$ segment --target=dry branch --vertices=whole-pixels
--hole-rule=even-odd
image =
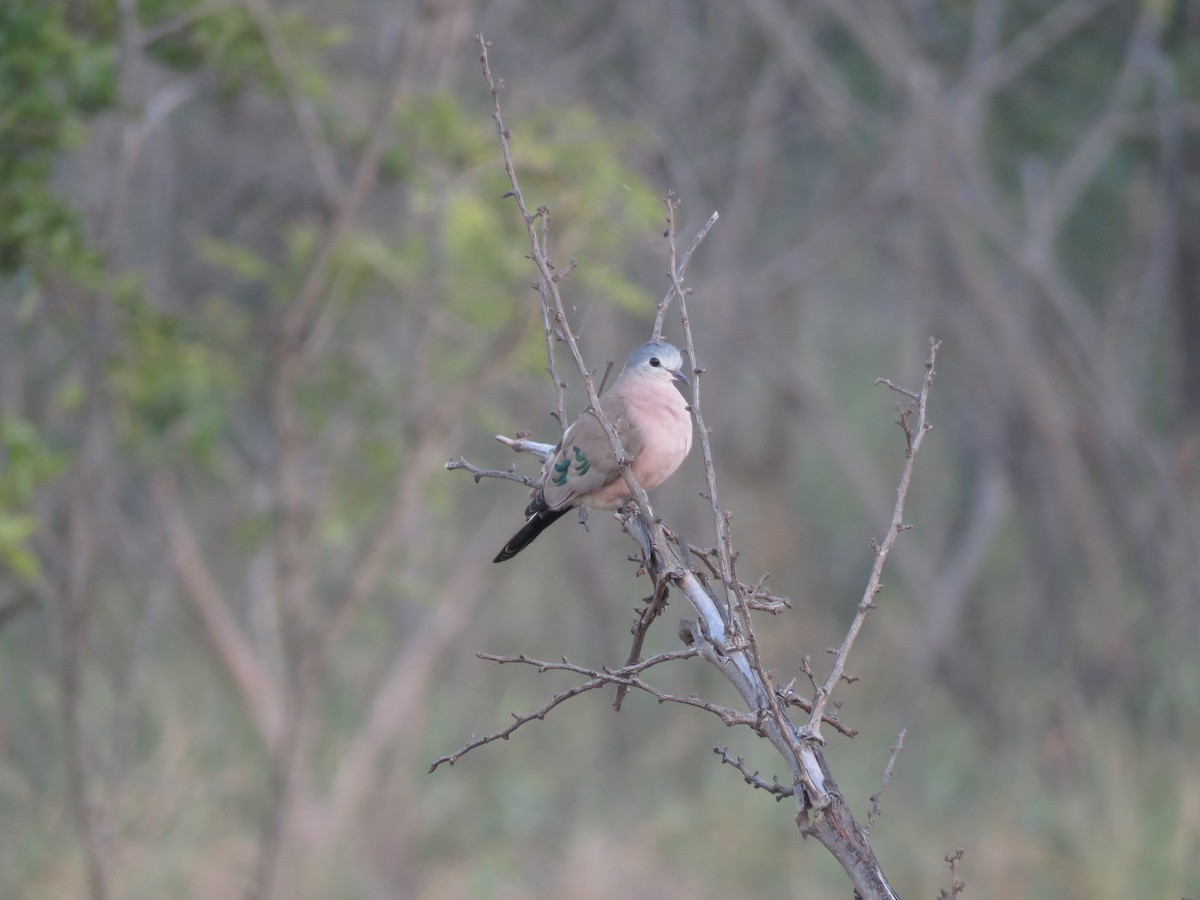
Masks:
[[[732,757],[727,748],[719,747],[714,747],[712,751],[720,756],[722,762],[738,770],[743,776],[745,782],[755,788],[766,792],[774,796],[777,801],[794,796],[794,788],[782,785],[776,776],[772,783],[768,783],[759,777],[758,772],[749,772],[745,765],[742,757]]]
[[[903,512],[916,455],[925,435],[932,426],[928,424],[926,415],[928,397],[935,374],[935,362],[939,343],[930,338],[924,381],[919,393],[898,388],[885,378],[877,381],[913,400],[912,405],[900,411],[897,423],[903,431],[906,439],[906,461],[897,490],[897,497],[888,531],[883,541],[874,544],[875,558],[865,591],[847,633],[834,657],[833,665],[825,683],[818,689],[806,728],[814,737],[819,737],[821,719],[826,705],[834,689],[843,676],[846,660],[880,589],[883,567],[897,537],[908,527],[903,524]]]
[[[700,652],[692,648],[659,654],[654,657],[614,670],[597,670],[569,663],[564,657],[559,663],[534,659],[523,655],[511,656],[477,653],[478,658],[502,664],[525,664],[535,667],[540,673],[555,670],[568,671],[590,679],[559,693],[539,709],[527,714],[512,714],[513,723],[501,731],[470,741],[457,751],[434,760],[427,771],[431,773],[443,764],[453,765],[463,756],[472,750],[499,740],[506,740],[522,726],[536,720],[541,721],[556,707],[575,696],[610,685],[641,690],[661,701],[697,707],[718,716],[727,725],[743,725],[754,728],[756,719],[729,708],[692,696],[675,695],[652,686],[640,677],[640,673],[659,664],[698,656]]]
[[[902,729],[899,733],[895,745],[891,747],[888,762],[885,767],[879,790],[869,798],[871,804],[867,818],[867,823],[864,827],[864,831],[868,834],[881,813],[880,800],[884,791],[890,783],[896,761],[903,748],[903,744],[907,729]]]
[[[949,892],[944,889],[940,890],[938,900],[950,900],[963,892],[966,886],[964,881],[959,878],[957,868],[964,855],[963,848],[957,848],[955,852],[944,857],[944,861],[948,864],[951,877],[951,888]]]

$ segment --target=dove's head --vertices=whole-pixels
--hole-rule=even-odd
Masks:
[[[648,378],[667,381],[678,381],[688,385],[689,380],[682,370],[683,360],[680,351],[672,344],[662,341],[651,341],[637,348],[629,355],[622,373],[623,378]]]

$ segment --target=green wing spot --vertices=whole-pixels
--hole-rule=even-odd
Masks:
[[[576,467],[576,473],[581,476],[587,473],[590,468],[590,462],[578,447],[573,447],[575,453]]]
[[[560,463],[556,464],[551,468],[558,474],[551,480],[554,484],[560,486],[564,485],[567,479],[570,463],[569,459],[564,458]]]

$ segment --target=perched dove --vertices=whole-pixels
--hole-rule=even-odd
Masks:
[[[613,425],[627,455],[632,458],[631,469],[639,484],[648,491],[663,482],[675,472],[690,451],[693,427],[687,403],[673,382],[687,383],[679,350],[669,343],[658,341],[643,344],[631,353],[617,379],[599,400],[606,419]],[[527,522],[493,559],[496,563],[512,558],[562,515],[577,507],[607,510],[616,509],[630,494],[608,437],[596,416],[585,411],[570,427],[543,466],[541,481],[525,511]]]

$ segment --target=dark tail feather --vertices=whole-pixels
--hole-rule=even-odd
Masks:
[[[498,563],[512,558],[534,541],[540,533],[568,512],[573,507],[567,507],[557,510],[553,510],[543,507],[533,512],[524,526],[511,538],[497,555],[493,562]]]

